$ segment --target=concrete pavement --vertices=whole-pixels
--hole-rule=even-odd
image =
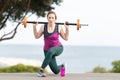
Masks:
[[[38,78],[37,73],[0,73],[0,80],[120,80],[120,74],[118,73],[69,73],[65,75],[67,76],[64,77],[59,76],[61,75],[55,75],[51,73],[47,74],[47,77],[39,77]]]

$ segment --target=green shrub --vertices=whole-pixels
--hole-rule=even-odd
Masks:
[[[108,71],[103,67],[98,66],[94,68],[92,72],[95,73],[107,73]]]
[[[38,72],[40,68],[40,67],[29,66],[29,65],[18,64],[13,66],[8,67],[0,68],[0,72],[12,73],[21,72],[33,72],[31,73]]]
[[[113,67],[111,71],[115,73],[120,73],[120,60],[115,60],[117,61],[113,61],[112,64]]]

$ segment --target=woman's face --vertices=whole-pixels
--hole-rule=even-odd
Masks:
[[[48,15],[47,20],[48,18],[48,23],[52,24],[55,23],[56,19],[55,18],[55,14],[52,13]]]

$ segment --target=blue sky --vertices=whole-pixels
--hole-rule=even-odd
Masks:
[[[65,41],[60,38],[60,39],[63,44],[74,45],[89,45],[106,46],[120,46],[120,12],[119,7],[120,9],[119,0],[73,0],[64,0],[62,4],[61,2],[61,6],[54,6],[56,7],[54,11],[57,13],[58,19],[57,21],[60,22],[68,21],[69,22],[75,22],[76,24],[78,17],[80,20],[82,25],[83,24],[89,24],[89,26],[87,27],[83,27],[78,31],[76,30],[76,26],[68,26],[70,27],[70,31],[69,40],[67,41]],[[18,29],[17,33],[14,39],[7,41],[3,41],[2,43],[27,44],[43,44],[43,37],[39,39],[38,40],[34,39],[32,28],[32,24],[28,24],[28,26],[25,30],[23,27],[23,25],[20,25]],[[32,21],[36,20],[41,21],[46,21],[46,18],[38,18],[33,15],[28,18],[28,20],[32,20]],[[40,23],[38,26],[38,30],[40,25]]]

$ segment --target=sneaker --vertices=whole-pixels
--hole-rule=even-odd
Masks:
[[[40,70],[38,73],[38,77],[46,77],[46,75],[43,70]]]

